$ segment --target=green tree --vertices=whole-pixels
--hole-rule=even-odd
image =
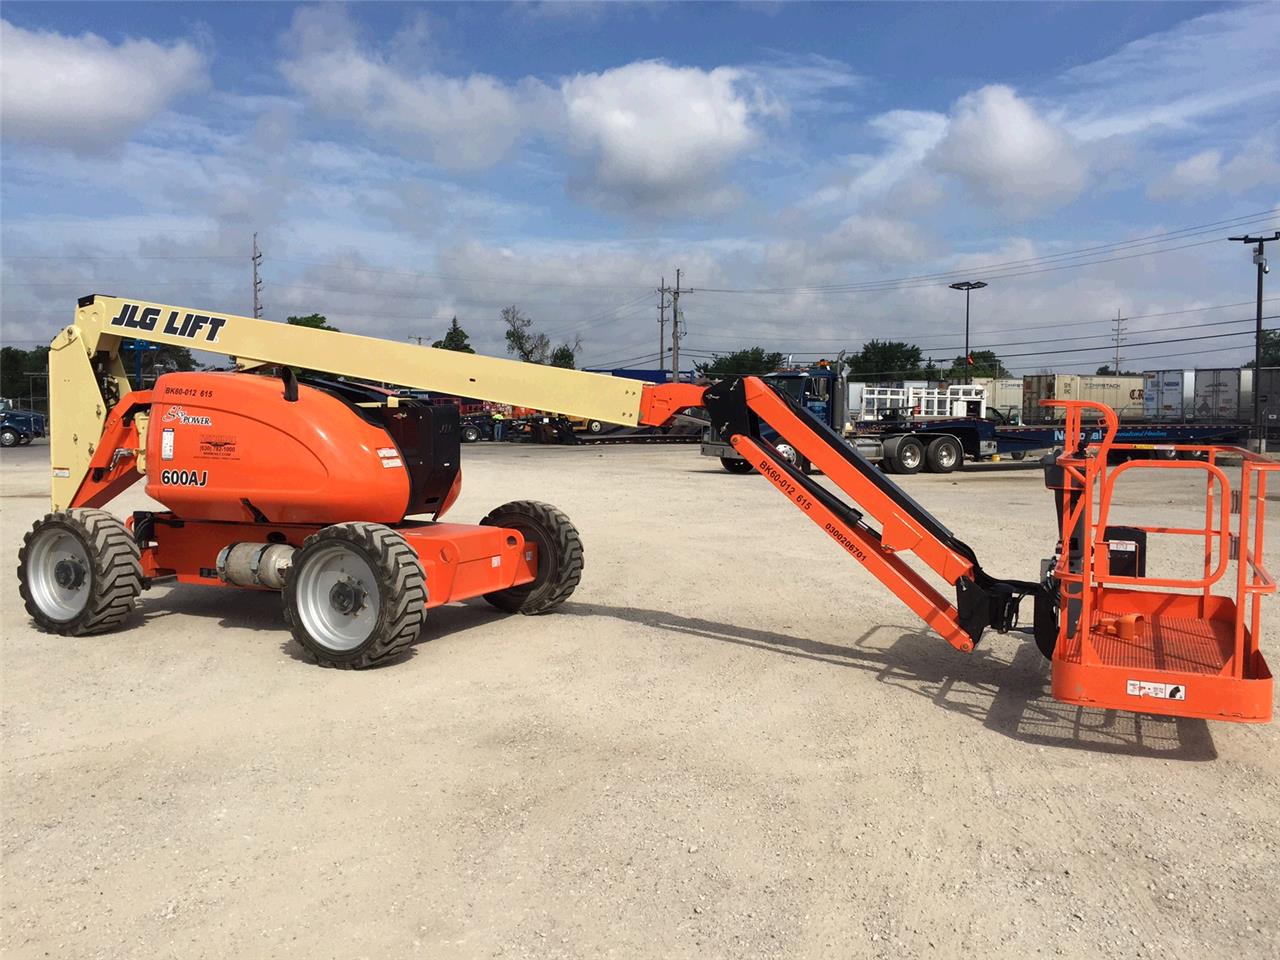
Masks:
[[[549,360],[550,365],[570,369],[576,369],[576,355],[577,345],[572,345],[565,343],[559,345],[551,352]]]
[[[1261,343],[1262,363],[1263,368],[1280,366],[1280,330],[1263,330]],[[1255,360],[1251,359],[1243,366],[1253,368]]]
[[[928,379],[920,348],[905,342],[872,339],[865,344],[859,352],[845,360],[849,370],[848,379],[854,381]]]
[[[290,316],[286,318],[286,323],[292,325],[306,327],[315,329],[339,332],[338,328],[330,325],[325,316],[317,313],[303,316]]]
[[[970,351],[971,363],[966,363],[965,356],[956,357],[945,373],[945,378],[951,380],[962,380],[967,377],[1006,378],[1011,375],[998,356],[991,350]]]
[[[455,315],[442,339],[433,342],[431,347],[472,354],[476,353],[469,342],[469,336],[460,326]]]
[[[551,343],[546,334],[533,330],[533,321],[519,310],[517,306],[513,305],[501,309],[500,318],[507,328],[504,333],[508,353],[525,362],[545,364],[551,352]]]
[[[30,350],[25,350],[15,347],[5,347],[0,350],[0,396],[9,399],[24,399],[33,396],[44,397],[46,387],[44,377],[28,377],[27,374],[47,374],[47,359],[49,347],[41,346]]]
[[[1113,369],[1108,363],[1096,369],[1096,375],[1101,376],[1137,376],[1141,374],[1134,371],[1124,371]]]
[[[783,365],[784,357],[780,352],[766,352],[762,347],[753,347],[722,356],[716,354],[710,361],[694,364],[697,373],[713,380],[727,377],[754,374],[765,374],[775,371]]]

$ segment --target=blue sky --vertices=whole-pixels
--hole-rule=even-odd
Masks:
[[[1280,4],[608,4],[538,5],[6,4],[3,13],[2,314],[4,342],[46,340],[66,319],[75,296],[92,289],[244,313],[250,308],[247,250],[255,230],[265,253],[266,315],[322,311],[344,329],[393,337],[436,335],[455,312],[482,351],[501,353],[499,307],[515,302],[558,338],[581,337],[583,361],[648,363],[657,348],[656,283],[679,267],[696,292],[683,299],[690,356],[755,344],[809,356],[881,336],[913,340],[941,359],[959,352],[963,308],[945,282],[970,275],[992,283],[975,302],[975,345],[1017,355],[1014,370],[1090,370],[1110,358],[1099,350],[1037,354],[1017,331],[1028,326],[1099,348],[1117,311],[1127,316],[1133,366],[1233,364],[1246,354],[1247,337],[1144,346],[1145,341],[1241,330],[1252,279],[1245,251],[1215,238],[1280,224],[1280,75]],[[1193,228],[1204,228],[1072,259],[1071,251]]]

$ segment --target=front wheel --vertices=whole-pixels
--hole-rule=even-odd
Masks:
[[[514,529],[521,533],[526,543],[535,544],[538,556],[536,577],[532,582],[485,594],[485,600],[495,607],[506,612],[533,615],[547,612],[567,600],[580,581],[584,565],[584,555],[580,535],[568,517],[554,506],[534,501],[514,501],[496,508],[480,521],[481,525]]]
[[[750,462],[739,457],[720,456],[720,461],[723,468],[729,473],[742,475],[752,473],[754,468]]]
[[[18,444],[20,438],[18,433],[14,430],[10,428],[5,428],[0,431],[0,445],[7,448],[12,447]]]
[[[127,528],[114,516],[102,510],[79,508],[47,515],[25,535],[19,554],[18,576],[21,596],[27,611],[40,629],[60,635],[79,636],[100,633],[120,625],[133,610],[143,582],[139,547]]]
[[[587,427],[588,432],[592,434],[599,434],[603,432],[604,426],[602,422],[597,420],[592,420],[588,422]]]
[[[463,426],[461,433],[461,441],[470,443],[479,441],[481,435],[478,428],[471,425]]]
[[[427,595],[422,567],[415,551],[397,531],[377,523],[351,522],[325,527],[307,539],[295,556],[283,591],[284,613],[294,638],[324,666],[346,669],[361,669],[403,653],[418,635],[425,619]]]

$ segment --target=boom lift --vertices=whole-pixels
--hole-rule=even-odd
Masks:
[[[984,571],[972,549],[804,406],[758,377],[731,378],[712,385],[652,384],[96,294],[80,299],[74,323],[56,336],[50,353],[52,512],[33,526],[19,554],[19,581],[26,608],[39,628],[66,636],[98,633],[123,623],[142,590],[157,579],[280,591],[292,635],[325,666],[362,668],[397,655],[413,641],[429,607],[480,596],[502,610],[536,615],[553,609],[574,593],[583,569],[583,544],[569,519],[553,506],[524,500],[500,506],[474,526],[440,521],[460,492],[458,415],[455,407],[352,402],[339,392],[298,383],[293,366],[635,426],[662,426],[687,407],[705,406],[714,428],[740,456],[958,651],[971,651],[989,627],[1005,633],[1017,626],[1020,600],[1034,597],[1036,643],[1054,662],[1054,694],[1068,703],[1257,722],[1270,718],[1271,678],[1259,648],[1259,597],[1276,589],[1261,565],[1265,477],[1276,465],[1245,455],[1242,496],[1234,501],[1214,447],[1202,462],[1134,461],[1107,474],[1106,455],[1113,448],[1115,415],[1100,407],[1110,431],[1102,444],[1087,445],[1079,402],[1068,406],[1066,452],[1052,468],[1063,534],[1056,554],[1037,581],[1000,580]],[[1211,486],[1204,530],[1114,528],[1106,523],[1116,476],[1137,467],[1204,470]],[[197,348],[233,357],[235,372],[165,373],[150,390],[131,390],[118,355],[124,337]],[[1205,538],[1205,573],[1188,598],[1185,583],[1145,579],[1145,536],[1194,533]],[[140,478],[166,511],[137,513],[123,522],[101,508]],[[1237,555],[1237,598],[1233,601],[1210,593]],[[1140,543],[1141,558],[1126,567],[1122,545]],[[796,464],[819,469],[847,502]],[[1228,532],[1228,503],[1240,518],[1239,534]],[[906,562],[913,553],[927,573]]]

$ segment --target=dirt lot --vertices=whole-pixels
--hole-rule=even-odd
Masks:
[[[1047,666],[1030,642],[995,635],[972,656],[952,652],[759,477],[731,477],[690,449],[540,449],[482,444],[467,448],[466,491],[450,519],[475,520],[501,501],[529,496],[557,503],[578,522],[587,548],[587,573],[575,597],[555,616],[506,619],[480,602],[436,610],[409,658],[362,674],[316,668],[287,637],[276,595],[162,586],[145,595],[131,630],[78,641],[37,634],[23,613],[12,573],[3,593],[3,949],[6,957],[544,957],[617,956],[1028,957],[1274,957],[1280,929],[1280,725],[1252,727],[1075,710],[1049,700]],[[1031,577],[1054,536],[1051,504],[1037,471],[1015,467],[906,478],[905,486],[973,546],[994,574]],[[47,447],[4,452],[1,548],[12,570],[21,534],[46,508]],[[1137,485],[1147,516],[1197,518],[1199,494]],[[121,514],[148,503],[139,489],[115,504]],[[1280,604],[1268,603],[1272,662]]]

